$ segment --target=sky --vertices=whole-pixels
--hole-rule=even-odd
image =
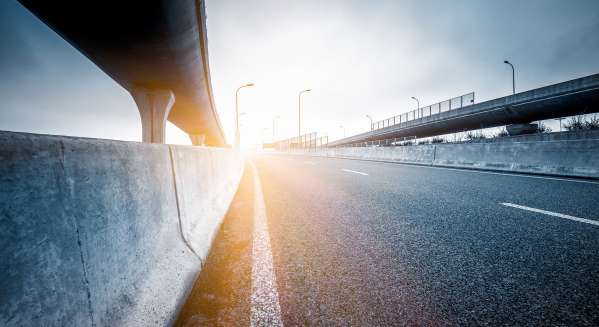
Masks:
[[[294,1],[258,0],[252,1],[206,0],[209,57],[215,103],[229,142],[234,137],[235,88],[251,81],[256,86],[240,91],[241,130],[242,142],[248,146],[273,139],[273,117],[280,116],[276,121],[275,139],[297,136],[298,92],[307,88],[313,89],[302,96],[302,132],[317,132],[332,139],[369,130],[367,114],[378,120],[415,109],[414,95],[423,106],[475,91],[477,103],[511,93],[511,68],[503,63],[506,58],[516,66],[516,90],[523,91],[599,72],[599,0],[469,1],[390,1],[314,0]],[[141,126],[138,111],[129,93],[117,84],[14,0],[0,2],[0,99],[0,130],[32,132],[137,141],[141,140]],[[189,144],[186,135],[169,122],[167,129],[167,142]]]

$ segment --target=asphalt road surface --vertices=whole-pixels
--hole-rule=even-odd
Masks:
[[[599,182],[545,177],[414,166],[388,163],[288,155],[262,155],[253,157],[261,185],[270,245],[266,255],[251,247],[251,226],[247,221],[257,210],[247,207],[240,213],[226,219],[203,271],[213,270],[212,276],[198,282],[194,296],[206,298],[202,307],[187,308],[188,318],[180,319],[180,325],[193,325],[194,319],[208,325],[268,325],[253,320],[256,267],[251,265],[261,256],[272,257],[274,291],[267,294],[278,303],[279,311],[273,311],[284,325],[363,326],[428,325],[599,326]],[[241,187],[232,207],[251,206],[257,196],[250,186]],[[233,296],[230,291],[209,289],[219,283],[236,290]],[[243,185],[251,183],[251,168],[247,168]],[[222,234],[235,226],[245,226],[234,233]]]

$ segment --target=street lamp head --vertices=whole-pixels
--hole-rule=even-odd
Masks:
[[[504,60],[504,61],[505,64],[509,64],[509,61],[508,60]]]
[[[416,97],[412,96],[411,98],[415,100],[417,100]]]

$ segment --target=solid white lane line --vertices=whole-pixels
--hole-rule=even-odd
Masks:
[[[253,235],[252,268],[251,303],[250,322],[251,326],[283,326],[275,276],[273,267],[273,263],[270,240],[268,229],[265,205],[260,180],[255,165],[250,162],[253,171],[254,189],[254,228]]]
[[[563,214],[535,208],[525,206],[509,203],[501,203],[502,205],[510,207],[516,208],[533,212],[540,213],[552,216],[575,221],[589,224],[599,226],[599,221],[591,220]]]
[[[368,176],[368,173],[361,172],[347,169],[341,169],[342,171],[358,174]]]
[[[551,180],[573,182],[599,185],[599,182],[585,180],[581,180],[564,178],[543,176],[528,175],[524,173],[523,174],[511,173],[506,173],[486,171],[470,169],[465,169],[445,167],[423,166],[419,166],[425,168],[443,169],[457,171],[485,174],[499,175],[519,177],[539,179]]]

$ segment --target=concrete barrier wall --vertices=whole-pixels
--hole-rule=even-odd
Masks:
[[[436,145],[436,157],[432,165],[443,166],[486,169],[517,172],[555,175],[564,176],[599,178],[599,140],[572,140],[567,141],[496,143],[448,144]]]
[[[243,169],[243,161],[239,154],[229,149],[171,146],[171,151],[177,190],[176,190],[182,227],[185,239],[197,254],[202,258],[206,256],[220,223],[230,204],[238,187]],[[232,158],[232,153],[237,154]]]
[[[407,163],[429,164],[432,162],[434,153],[434,146],[430,145],[422,145],[424,146],[410,147],[366,147],[334,148],[319,150],[318,154],[322,154],[327,156],[338,157],[356,158],[374,160],[382,160],[395,161]]]
[[[555,141],[527,142],[462,143],[456,144],[440,144],[388,147],[363,147],[341,148],[318,149],[308,153],[313,155],[348,158],[389,161],[438,166],[481,169],[490,170],[554,175],[563,176],[593,178],[599,178],[599,139],[566,139]]]
[[[242,155],[232,150],[161,145],[4,132],[0,132],[0,283],[0,325],[15,326],[89,326],[122,325],[135,326],[164,325],[172,322],[197,275],[217,229],[237,188],[244,167]]]

